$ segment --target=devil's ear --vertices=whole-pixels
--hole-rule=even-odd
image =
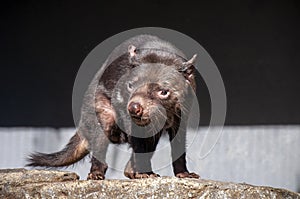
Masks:
[[[197,54],[194,54],[192,58],[189,60],[185,62],[183,62],[182,66],[179,70],[179,72],[190,73],[189,69],[192,67],[193,67],[194,64],[197,56]]]
[[[133,66],[137,66],[139,64],[137,60],[137,48],[133,45],[129,45],[128,47],[128,51],[129,57],[128,55],[129,63]]]
[[[191,59],[185,62],[184,61],[181,67],[178,71],[182,73],[187,81],[191,84],[194,80],[194,71],[195,69],[194,64],[196,60],[197,54],[195,54]]]
[[[128,48],[128,52],[131,58],[135,56],[136,54],[136,47],[133,45],[129,45]]]

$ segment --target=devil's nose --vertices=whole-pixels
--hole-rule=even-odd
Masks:
[[[131,102],[128,107],[128,111],[131,112],[129,113],[135,116],[141,116],[143,111],[143,109],[141,105],[140,104],[140,103],[135,102]]]

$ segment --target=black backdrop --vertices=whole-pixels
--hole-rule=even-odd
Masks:
[[[284,1],[278,2],[261,0],[227,1],[199,3],[198,1],[145,1],[141,0],[121,1],[109,0],[104,3],[100,1],[27,1],[12,2],[1,5],[1,21],[0,44],[1,48],[0,99],[0,126],[51,126],[56,127],[73,126],[72,107],[72,89],[76,74],[84,58],[94,47],[107,38],[115,34],[128,29],[147,26],[155,26],[173,29],[188,35],[198,41],[209,53],[217,65],[223,78],[227,93],[228,105],[226,124],[230,125],[275,124],[300,124],[300,38],[300,6],[299,1]],[[209,102],[201,100],[202,96],[206,96],[205,86],[200,84],[199,89],[203,91],[200,99],[203,118],[201,124],[207,124],[209,116]]]

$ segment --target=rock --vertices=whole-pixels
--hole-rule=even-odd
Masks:
[[[165,177],[131,180],[109,180],[97,181],[77,180],[79,179],[77,174],[70,172],[42,170],[8,169],[0,170],[0,198],[254,198],[300,198],[300,194],[295,193],[287,190],[275,188],[225,182],[221,182],[208,180],[188,179],[180,179],[173,177]]]

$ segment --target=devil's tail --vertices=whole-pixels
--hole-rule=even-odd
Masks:
[[[30,166],[35,167],[39,166],[44,167],[63,167],[68,166],[77,162],[83,158],[89,153],[88,148],[88,144],[87,140],[83,138],[82,138],[77,132],[70,140],[68,144],[61,151],[49,154],[41,153],[34,153],[29,156],[27,160],[29,163],[25,166]]]

